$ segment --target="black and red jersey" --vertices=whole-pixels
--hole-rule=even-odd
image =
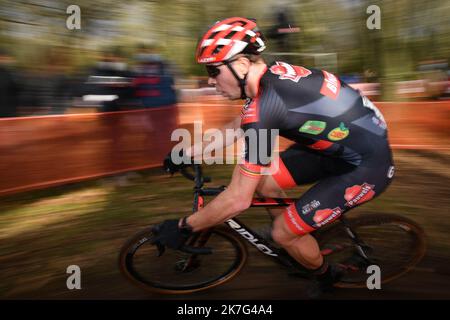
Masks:
[[[246,139],[245,159],[246,163],[243,167],[246,172],[257,174],[259,166],[267,163],[261,163],[260,158],[261,148],[268,148],[264,152],[271,153],[274,139],[269,129],[279,129],[279,135],[291,140],[297,144],[305,147],[327,156],[341,159],[356,166],[375,166],[378,152],[389,147],[387,139],[387,130],[386,123],[382,115],[372,102],[341,80],[335,75],[327,71],[291,65],[287,63],[278,61],[267,67],[261,76],[257,96],[248,100],[242,110],[241,119],[241,128],[246,132],[250,129],[266,129],[266,140],[273,143],[266,145],[258,143],[256,147],[248,144],[258,140]],[[262,135],[257,135],[259,140]]]

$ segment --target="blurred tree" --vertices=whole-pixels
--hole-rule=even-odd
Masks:
[[[449,1],[435,0],[424,1],[418,0],[253,0],[246,1],[234,0],[215,2],[207,0],[130,0],[123,2],[111,0],[78,0],[74,2],[81,7],[81,30],[68,30],[65,23],[67,18],[66,9],[74,0],[0,0],[0,46],[10,46],[22,65],[33,66],[45,60],[46,48],[54,46],[62,46],[72,51],[71,64],[84,65],[95,58],[95,53],[103,48],[119,45],[123,48],[127,56],[131,56],[138,43],[149,43],[178,64],[185,74],[205,75],[203,68],[194,62],[194,53],[199,36],[215,21],[231,16],[256,17],[264,33],[274,26],[273,14],[282,7],[300,29],[300,33],[288,35],[290,51],[307,54],[337,52],[339,73],[363,73],[366,69],[374,70],[388,89],[390,82],[402,79],[412,79],[417,65],[421,60],[448,59],[450,55],[450,35],[448,19],[450,15]],[[381,8],[381,30],[370,30],[366,27],[367,7],[374,4]],[[275,42],[268,41],[268,51],[278,50]],[[392,94],[387,89],[385,97],[392,98]]]

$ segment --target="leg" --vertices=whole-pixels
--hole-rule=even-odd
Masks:
[[[343,214],[351,209],[372,199],[386,189],[390,179],[388,176],[389,164],[378,168],[369,168],[359,167],[350,172],[329,177],[321,180],[306,192],[293,204],[288,207],[283,214],[278,217],[274,224],[273,239],[284,248],[299,262],[307,268],[312,269],[318,268],[323,260],[317,242],[309,233],[335,221]]]
[[[323,258],[319,248],[319,246],[315,238],[308,234],[300,236],[292,232],[286,223],[283,216],[279,215],[275,220],[272,235],[273,239],[279,244],[295,259],[308,269],[318,269],[323,263]]]
[[[339,160],[328,158],[297,145],[293,145],[287,150],[280,154],[279,169],[264,186],[269,186],[278,185],[283,189],[299,185],[308,184],[323,180],[334,174],[343,174],[354,169],[355,167]],[[292,230],[288,223],[286,215],[279,215],[274,222],[272,238],[286,250],[291,256],[308,269],[319,269],[323,264],[323,258],[320,252],[319,246],[315,238],[307,233],[315,229],[308,224],[303,223],[305,232],[301,233]],[[306,198],[303,197],[297,201],[297,206],[290,206],[287,210],[282,208],[282,213],[290,209],[290,216],[298,216],[297,209],[303,214],[299,219],[306,214],[312,213],[322,205],[314,193],[311,197],[306,197],[310,200],[300,202]],[[272,188],[265,188],[262,190],[272,191]],[[320,189],[317,196],[322,195]],[[310,189],[306,194],[311,193]],[[316,186],[312,187],[315,191]]]
[[[288,189],[296,186],[297,184],[291,175],[283,160],[283,158],[285,162],[287,158],[285,151],[277,160],[278,166],[278,170],[272,175],[268,175],[263,177],[258,185],[256,190],[256,194],[260,197],[284,198],[287,196],[283,189]],[[281,214],[285,209],[267,209],[269,213],[273,218]],[[289,152],[286,153],[289,155]],[[271,163],[274,164],[275,162]]]
[[[319,181],[298,199],[295,204],[288,207],[283,214],[278,216],[275,221],[271,237],[282,246],[291,256],[308,269],[310,269],[317,281],[309,293],[312,298],[323,292],[332,291],[334,283],[338,281],[342,275],[340,268],[334,265],[329,265],[323,258],[316,239],[308,233],[322,227],[338,219],[341,214],[373,198],[385,190],[391,179],[393,170],[392,164],[387,157],[383,159],[378,159],[377,166],[364,166],[356,167],[336,159],[328,158],[293,148],[284,156],[283,161],[287,167],[288,171],[298,185]]]
[[[322,177],[322,171],[319,167],[320,162],[317,156],[314,154],[302,152],[294,147],[289,149],[282,153],[278,159],[278,170],[271,176],[265,176],[258,185],[256,192],[258,196],[273,197],[287,197],[283,189],[288,189],[300,184],[310,183]],[[275,217],[272,232],[272,238],[280,245],[296,260],[309,269],[316,269],[323,265],[323,259],[317,241],[313,237],[308,234],[300,236],[291,231],[281,215],[286,209],[268,209],[272,217]],[[296,174],[298,170],[294,170],[298,164],[298,159],[302,159],[303,169],[301,175]]]
[[[258,197],[286,198],[287,197],[285,192],[283,190],[277,183],[272,176],[264,176],[261,180],[256,190],[256,193]],[[279,209],[267,209],[272,218],[279,216],[284,210],[284,208]]]

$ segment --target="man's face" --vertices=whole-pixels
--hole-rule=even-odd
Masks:
[[[240,99],[241,95],[241,90],[239,84],[237,80],[233,74],[227,66],[223,64],[219,64],[214,67],[218,69],[219,74],[215,76],[210,75],[208,80],[208,84],[215,87],[217,92],[223,96],[229,98],[227,99],[233,100]],[[235,62],[231,62],[230,64],[238,74],[240,77],[240,69],[235,67]]]

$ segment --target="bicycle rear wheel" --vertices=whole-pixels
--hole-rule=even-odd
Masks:
[[[416,265],[424,255],[426,248],[424,230],[412,220],[393,214],[370,214],[348,219],[348,223],[359,237],[368,247],[364,249],[372,263],[380,267],[381,275],[381,283],[386,283],[403,275]],[[355,245],[347,234],[342,224],[335,224],[328,229],[319,231],[316,236],[323,255],[327,257],[329,262],[338,264],[346,269],[345,276],[334,286],[345,288],[361,288],[367,286],[366,281],[370,275],[366,271],[369,265],[358,252]]]
[[[166,248],[165,252],[159,258],[157,246],[151,244],[153,234],[150,227],[138,233],[126,242],[122,248],[119,257],[119,267],[125,277],[143,289],[154,292],[168,294],[185,294],[208,289],[224,283],[237,275],[244,265],[248,256],[247,249],[244,243],[233,234],[218,228],[211,229],[211,234],[205,246],[212,248],[213,253],[209,255],[194,255]]]

